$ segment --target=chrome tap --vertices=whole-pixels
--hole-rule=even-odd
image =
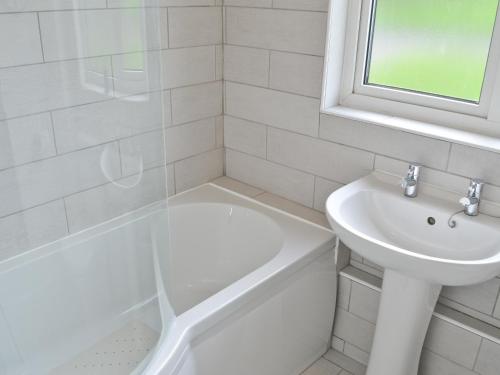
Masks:
[[[480,198],[482,190],[484,184],[482,180],[478,179],[472,179],[468,189],[467,196],[460,199],[459,201],[464,207],[464,213],[469,216],[477,216],[479,213]]]
[[[415,163],[411,163],[409,167],[406,177],[402,179],[401,186],[404,190],[404,195],[407,197],[413,198],[417,196],[418,190],[418,181],[421,165]]]

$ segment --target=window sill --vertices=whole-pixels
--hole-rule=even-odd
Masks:
[[[451,128],[445,126],[393,116],[341,106],[333,106],[333,107],[322,109],[321,113],[365,123],[394,129],[427,137],[433,138],[482,149],[494,152],[500,153],[500,138],[492,136],[478,134],[468,131]]]

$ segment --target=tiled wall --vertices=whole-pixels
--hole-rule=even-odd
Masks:
[[[0,5],[0,260],[67,235],[165,197],[165,170],[168,174],[169,192],[180,191],[223,174],[222,129],[222,9],[216,0],[159,0],[160,10],[151,7],[157,0],[147,0],[146,9],[142,0],[5,0]],[[165,131],[167,148],[165,164],[163,132]]]
[[[476,322],[476,326],[468,324],[468,316],[458,313],[446,313],[448,308],[438,305],[437,313],[433,316],[425,342],[420,365],[419,375],[442,375],[446,374],[461,375],[497,375],[500,367],[500,341],[499,330]],[[381,280],[352,268],[348,267],[340,276],[333,344],[334,348],[355,359],[367,365],[373,339],[380,295]],[[449,320],[450,315],[454,318]]]
[[[328,6],[328,0],[225,0],[225,35],[224,58],[226,174],[231,177],[319,210],[324,210],[325,199],[335,189],[377,169],[404,176],[409,161],[418,161],[425,165],[422,181],[435,184],[461,194],[465,194],[470,176],[483,178],[487,183],[484,193],[484,198],[500,203],[500,154],[480,150],[426,137],[327,115],[320,114],[321,81]],[[500,277],[480,285],[465,287],[444,288],[440,302],[500,328]],[[380,277],[383,270],[353,253],[351,264]]]

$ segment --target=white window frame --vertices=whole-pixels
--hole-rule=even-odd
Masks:
[[[321,110],[325,113],[390,127],[398,128],[406,131],[475,146],[500,152],[500,11],[497,15],[481,96],[479,104],[448,98],[377,86],[364,84],[366,49],[368,45],[372,0],[331,0],[330,5]]]

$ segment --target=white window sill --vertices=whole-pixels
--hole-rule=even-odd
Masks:
[[[439,125],[392,116],[374,112],[367,111],[341,106],[336,106],[325,109],[321,109],[321,113],[340,117],[352,120],[390,128],[432,138],[438,139],[500,153],[500,138],[447,127]]]

